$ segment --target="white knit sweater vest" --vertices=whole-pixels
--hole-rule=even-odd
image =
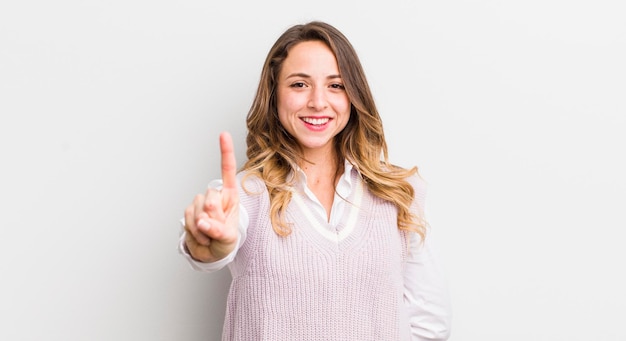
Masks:
[[[223,340],[247,341],[316,340],[349,341],[396,341],[409,339],[409,326],[403,302],[403,270],[408,244],[407,235],[397,229],[397,212],[394,206],[375,197],[367,190],[357,173],[353,172],[353,183],[356,187],[349,199],[340,223],[336,228],[330,227],[327,222],[307,210],[308,200],[303,194],[294,193],[286,212],[287,221],[292,222],[292,233],[286,237],[279,237],[272,228],[269,215],[269,195],[262,182],[250,176],[244,185],[252,194],[240,190],[240,199],[249,214],[249,225],[246,239],[235,259],[229,266],[233,278],[228,299],[223,336]]]

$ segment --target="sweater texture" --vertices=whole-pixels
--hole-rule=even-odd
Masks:
[[[325,221],[308,210],[308,200],[304,194],[295,192],[284,214],[292,229],[291,234],[285,237],[277,236],[272,227],[269,214],[269,195],[262,181],[254,176],[247,177],[243,185],[247,190],[240,189],[240,201],[249,214],[249,225],[245,241],[229,268],[233,278],[228,298],[223,337],[223,341],[282,340],[384,341],[408,340],[410,328],[403,299],[403,267],[407,258],[408,234],[397,229],[397,211],[394,205],[371,195],[356,171],[351,175],[356,183],[339,225],[332,227]]]

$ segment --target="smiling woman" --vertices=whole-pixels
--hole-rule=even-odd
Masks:
[[[343,86],[335,57],[330,49],[323,43],[319,41],[307,41],[294,46],[282,66],[279,76],[277,96],[277,109],[280,122],[290,135],[294,137],[302,151],[304,159],[313,160],[333,154],[333,138],[344,129],[350,116],[350,102]]]
[[[449,337],[450,307],[443,272],[434,254],[423,216],[425,187],[415,168],[402,168],[389,163],[381,121],[359,60],[349,41],[333,26],[318,21],[289,28],[276,42],[267,56],[256,97],[248,114],[247,161],[237,174],[232,140],[227,132],[220,136],[222,163],[222,185],[197,196],[185,212],[184,227],[179,249],[195,269],[214,272],[228,265],[233,279],[229,296],[222,340],[351,340],[355,341],[406,340],[445,340]]]

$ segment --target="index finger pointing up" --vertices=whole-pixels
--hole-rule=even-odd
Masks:
[[[237,186],[236,181],[236,161],[235,157],[234,148],[231,135],[227,132],[222,132],[220,135],[221,163],[222,173],[223,188],[236,189]]]

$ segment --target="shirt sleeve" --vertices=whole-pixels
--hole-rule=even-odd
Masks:
[[[443,268],[438,259],[432,234],[428,233],[422,244],[420,236],[415,233],[411,233],[410,248],[404,275],[405,288],[404,293],[404,300],[408,311],[412,341],[443,341],[448,339],[450,334],[451,308],[447,284]]]
[[[245,241],[247,229],[249,224],[249,219],[248,214],[244,206],[240,204],[239,207],[239,232],[236,246],[231,253],[224,258],[214,262],[207,263],[198,261],[192,258],[185,244],[186,232],[184,228],[185,224],[184,218],[180,219],[181,231],[178,246],[178,251],[188,262],[192,268],[198,271],[209,272],[214,272],[221,269],[233,261],[238,251]],[[220,179],[209,182],[209,188],[213,188],[220,189],[222,184]]]

